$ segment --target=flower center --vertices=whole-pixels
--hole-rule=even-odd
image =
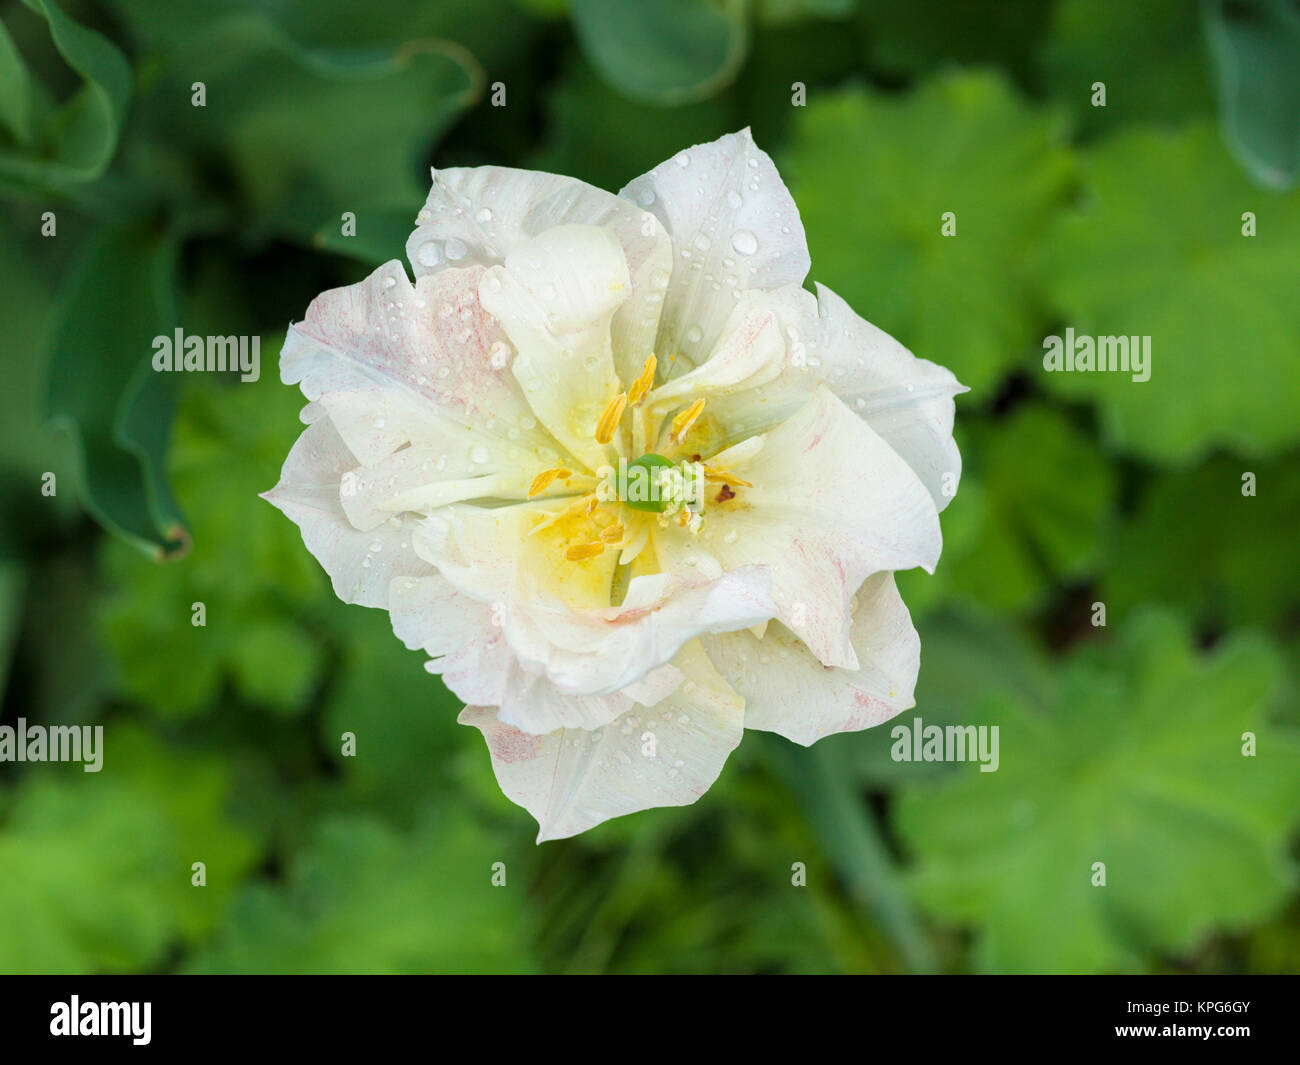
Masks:
[[[566,537],[564,558],[577,562],[598,558],[610,547],[620,549],[619,565],[627,565],[639,555],[650,540],[652,523],[664,528],[673,523],[696,534],[703,526],[706,483],[722,484],[723,499],[733,499],[735,487],[752,487],[751,483],[704,464],[698,455],[677,461],[657,451],[647,450],[632,462],[620,456],[616,467],[608,464],[597,471],[597,491],[582,496],[532,529],[534,534],[566,518],[585,516],[592,536],[575,541]],[[632,386],[609,401],[596,424],[593,435],[596,443],[622,452],[626,437],[614,444],[625,415],[631,417],[631,440],[643,448],[657,435],[660,447],[671,452],[679,447],[704,410],[705,400],[700,397],[679,412],[661,434],[656,418],[641,405],[653,387],[657,361],[652,353]],[[559,467],[537,474],[529,488],[529,498],[541,493],[557,480],[564,481],[573,476],[569,468]]]

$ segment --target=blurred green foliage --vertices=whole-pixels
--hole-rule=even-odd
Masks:
[[[105,768],[0,763],[0,971],[1032,971],[1299,971],[1300,927],[1295,865],[1300,809],[1300,538],[1300,303],[1296,11],[1290,0],[892,4],[883,0],[547,0],[151,3],[146,0],[8,0],[0,5],[0,299],[6,386],[0,392],[0,676],[4,723],[104,724]],[[300,396],[274,379],[282,331],[316,293],[399,256],[431,164],[543,167],[614,189],[683,147],[747,125],[778,161],[806,221],[815,277],[922,356],[950,366],[973,391],[958,401],[964,484],[943,518],[946,548],[937,573],[900,576],[923,643],[916,709],[895,722],[999,724],[1000,768],[894,760],[889,726],[800,749],[752,732],[699,804],[616,820],[575,839],[534,847],[532,821],[500,794],[478,735],[455,724],[458,702],[393,637],[384,614],[339,604],[293,526],[261,501],[296,434]],[[261,337],[261,380],[148,373],[149,337],[172,330]],[[1042,338],[1069,326],[1083,333],[1152,335],[1152,380],[1042,372]]]

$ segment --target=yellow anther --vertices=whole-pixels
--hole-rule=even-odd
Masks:
[[[724,484],[733,487],[753,487],[752,483],[728,473],[710,468],[706,465],[704,469],[704,479],[709,482]]]
[[[679,441],[684,437],[701,413],[706,401],[700,397],[685,410],[680,413],[672,420],[672,438]]]
[[[601,533],[601,540],[608,544],[615,544],[622,540],[625,531],[624,526],[620,523],[616,523],[605,528]]]
[[[613,438],[616,429],[628,402],[628,393],[621,393],[608,404],[598,422],[595,431],[595,439],[600,445],[608,444]]]
[[[581,561],[596,557],[602,554],[605,549],[605,544],[601,542],[592,542],[569,546],[566,550],[565,555],[566,559],[572,561]]]
[[[563,467],[558,467],[541,472],[532,481],[527,494],[529,499],[544,491],[556,480],[566,479],[572,476],[572,471]]]
[[[645,362],[641,373],[633,383],[628,392],[628,403],[634,406],[640,402],[653,385],[657,366],[657,360],[653,352]]]

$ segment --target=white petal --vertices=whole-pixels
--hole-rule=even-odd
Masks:
[[[861,667],[857,671],[825,667],[790,631],[780,624],[770,624],[761,640],[747,631],[703,638],[703,643],[719,673],[745,700],[745,727],[775,732],[806,747],[826,735],[872,727],[915,705],[913,695],[920,659],[920,641],[889,572],[871,575],[858,591],[850,636]]]
[[[611,329],[617,369],[626,384],[635,377],[654,342],[664,290],[672,264],[671,243],[656,216],[608,192],[567,177],[531,171],[489,166],[476,168],[452,168],[434,171],[431,190],[406,249],[417,276],[467,264],[500,265],[522,245],[554,227],[573,224],[605,227],[614,233],[623,249],[630,277],[629,296],[614,316]]]
[[[795,204],[769,156],[755,145],[748,129],[687,149],[627,185],[619,194],[659,216],[672,239],[675,258],[655,349],[661,356],[681,353],[689,363],[699,363],[711,351],[730,313],[733,291],[755,288],[769,290],[804,282],[810,263],[804,232]]]
[[[517,350],[511,369],[537,417],[560,443],[593,474],[609,460],[605,448],[594,440],[594,431],[603,411],[621,389],[613,358],[610,329],[611,318],[630,292],[627,266],[619,242],[608,229],[570,225],[553,229],[513,250],[503,266],[489,268],[480,284],[480,297],[486,310],[497,318]]]
[[[389,608],[395,634],[409,649],[421,649],[435,657],[425,665],[429,672],[441,675],[448,688],[464,701],[499,704],[505,696],[507,679],[513,666],[513,659],[491,605],[478,602],[460,593],[440,576],[434,575],[418,579],[396,580],[391,585]]]
[[[434,480],[477,474],[501,472],[511,466],[510,453],[530,454],[546,447],[550,440],[540,430],[503,357],[511,353],[504,331],[479,303],[478,288],[484,270],[449,271],[411,284],[398,262],[390,262],[358,284],[325,292],[311,303],[304,321],[291,327],[281,357],[281,375],[286,384],[299,384],[312,405],[304,417],[327,412],[350,450],[365,466],[378,463],[406,444],[422,444],[448,454],[451,467]],[[474,452],[484,461],[471,464]]]
[[[434,572],[433,567],[416,555],[411,545],[413,522],[408,517],[395,518],[372,530],[359,530],[349,522],[339,498],[342,479],[357,468],[357,462],[328,419],[321,419],[307,427],[293,446],[284,465],[279,483],[263,496],[299,526],[306,546],[330,576],[335,592],[343,602],[381,608],[388,607],[390,582],[399,577],[422,577]]]
[[[653,807],[686,805],[695,802],[713,782],[743,733],[743,701],[723,684],[696,644],[682,650],[677,664],[689,679],[671,696],[650,709],[633,709],[599,731],[558,730],[545,735],[529,735],[499,721],[491,707],[467,707],[458,720],[481,730],[487,742],[498,781],[508,798],[529,810],[539,823],[538,841],[568,837],[614,817]]]
[[[777,618],[797,634],[826,666],[858,667],[849,636],[848,601],[870,573],[921,566],[932,572],[942,545],[936,508],[924,486],[906,463],[866,424],[825,388],[819,388],[797,413],[761,438],[761,448],[749,441],[712,458],[709,463],[754,485],[735,489],[734,498],[724,501],[712,489],[705,497],[705,532],[697,537],[674,527],[656,532],[655,548],[666,570],[691,565],[705,574],[752,563],[770,567]]]
[[[711,581],[677,579],[668,583],[659,599],[644,606],[623,605],[595,611],[561,610],[544,603],[529,603],[506,610],[506,636],[528,669],[542,670],[563,693],[589,695],[610,694],[621,691],[672,660],[683,645],[700,634],[725,632],[756,625],[772,617],[776,610],[770,596],[770,579],[764,567],[742,567]]]
[[[956,395],[967,391],[946,368],[913,355],[901,344],[859,316],[836,293],[819,284],[819,301],[802,289],[788,289],[766,296],[770,303],[758,305],[779,319],[785,340],[779,375],[753,379],[748,385],[709,393],[707,411],[727,428],[727,439],[740,439],[749,434],[764,432],[797,410],[817,386],[827,386],[907,461],[929,490],[940,511],[951,501],[961,474],[961,459],[952,434]],[[707,382],[713,363],[725,353],[725,345],[694,373]]]
[[[817,285],[822,327],[818,348],[821,364],[814,372],[817,379],[826,384],[856,413],[862,416],[881,437],[905,459],[929,489],[939,511],[945,508],[955,493],[962,467],[960,454],[953,438],[955,395],[968,391],[947,368],[913,355],[902,344],[853,312],[846,302],[827,287]]]

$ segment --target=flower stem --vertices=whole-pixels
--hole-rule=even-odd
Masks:
[[[776,737],[772,745],[787,780],[802,803],[817,836],[850,893],[872,913],[911,973],[931,973],[939,970],[931,942],[903,892],[894,863],[883,838],[877,820],[863,804],[841,758],[841,750],[825,739],[806,750]]]

